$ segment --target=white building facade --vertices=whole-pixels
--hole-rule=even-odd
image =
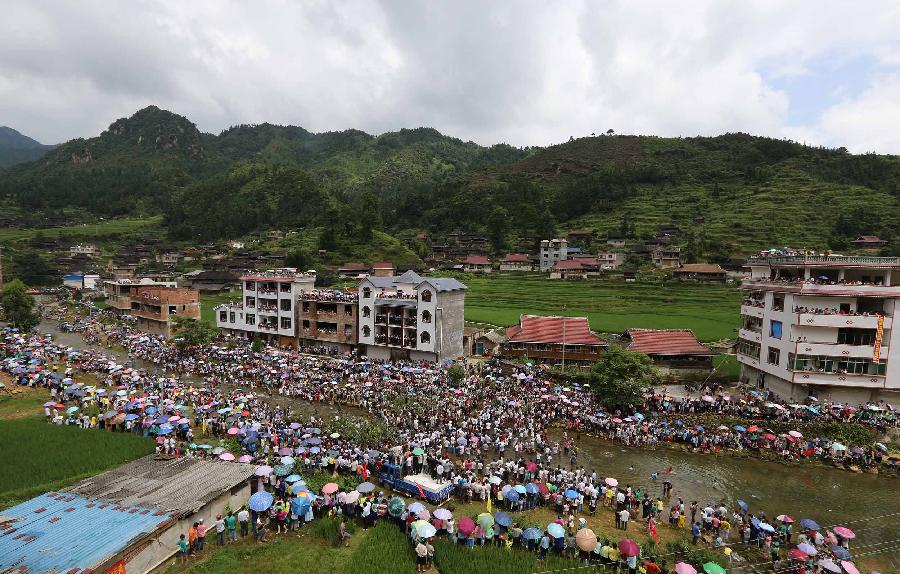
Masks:
[[[809,396],[854,404],[881,400],[900,406],[900,342],[892,346],[892,328],[900,297],[900,258],[853,256],[754,257],[747,262],[752,274],[741,286],[746,292],[741,308],[741,325],[737,342],[737,358],[741,365],[741,380],[758,388],[768,388],[784,399],[800,400]]]
[[[554,267],[558,261],[562,261],[567,260],[569,255],[568,250],[568,241],[565,239],[552,239],[548,240],[542,240],[540,244],[540,271],[548,271]]]
[[[454,359],[464,354],[463,342],[465,285],[454,279],[438,278],[424,278],[410,271],[399,276],[383,277],[372,276],[361,280],[359,287],[358,343],[367,356],[378,359],[402,359],[436,361],[446,359]]]
[[[240,303],[215,306],[216,326],[227,333],[248,338],[258,337],[264,341],[285,346],[296,346],[297,336],[297,305],[302,291],[314,289],[316,275],[312,273],[303,273],[291,268],[266,271],[250,272],[240,277],[242,288],[242,298]]]

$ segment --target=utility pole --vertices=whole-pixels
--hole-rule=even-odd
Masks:
[[[0,288],[1,290],[4,284],[3,277],[3,270],[2,261],[3,249],[1,245],[0,247]]]

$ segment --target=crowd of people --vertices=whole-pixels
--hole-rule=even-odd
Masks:
[[[545,555],[551,551],[616,562],[621,551],[599,542],[586,551],[575,538],[598,507],[614,511],[618,528],[626,532],[636,520],[652,535],[659,524],[690,529],[696,543],[704,536],[712,545],[727,547],[733,536],[745,543],[777,547],[779,560],[792,534],[790,519],[769,523],[741,508],[733,512],[719,504],[702,505],[678,499],[664,471],[652,478],[661,488],[658,497],[587,468],[579,458],[579,441],[586,432],[632,446],[653,446],[663,442],[681,443],[695,449],[765,451],[788,457],[851,458],[861,464],[892,463],[879,445],[840,445],[827,437],[805,437],[798,431],[775,433],[766,427],[776,424],[853,420],[877,426],[898,424],[889,405],[785,405],[763,391],[736,397],[720,393],[679,399],[647,391],[643,403],[630,409],[608,411],[585,385],[559,383],[537,366],[500,364],[462,365],[461,376],[447,365],[401,362],[379,362],[356,356],[319,357],[270,346],[256,352],[247,343],[231,340],[185,350],[156,337],[95,317],[82,317],[72,325],[90,341],[120,347],[153,368],[143,369],[121,363],[100,347],[79,350],[55,343],[52,337],[4,329],[0,341],[0,367],[22,385],[48,387],[52,398],[44,407],[50,422],[155,436],[160,455],[209,457],[255,464],[270,471],[262,473],[257,490],[275,494],[265,511],[254,511],[253,531],[296,529],[306,520],[327,514],[354,517],[369,525],[386,514],[398,521],[425,550],[430,553],[420,520],[456,541],[468,545],[499,543],[528,548]],[[450,483],[459,498],[484,501],[513,514],[539,506],[553,509],[558,519],[537,537],[511,520],[507,525],[468,520],[422,517],[429,512],[397,504],[380,493],[336,490],[310,494],[299,476],[316,470],[353,476],[364,485],[378,476],[385,464],[400,466],[403,475],[427,473],[439,484]],[[298,404],[353,406],[368,417],[308,415]],[[683,422],[705,412],[745,419],[748,425],[704,427]],[[231,451],[207,443],[233,438]],[[551,438],[552,427],[563,426],[561,437]],[[96,384],[82,384],[82,374],[89,374]]]

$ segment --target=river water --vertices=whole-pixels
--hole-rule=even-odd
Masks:
[[[661,484],[650,480],[650,474],[672,467],[672,472],[665,477],[672,481],[674,496],[683,498],[688,505],[694,499],[703,504],[723,502],[733,508],[736,500],[743,499],[750,505],[752,513],[763,509],[770,518],[785,512],[796,520],[810,517],[825,527],[844,523],[858,534],[850,549],[861,555],[871,552],[882,551],[866,557],[865,562],[876,561],[879,565],[894,564],[900,567],[900,477],[857,474],[832,468],[809,465],[789,466],[767,461],[690,453],[665,448],[650,450],[631,448],[589,437],[582,437],[578,464],[597,471],[600,476],[614,476],[623,484],[638,486],[656,496],[661,494]],[[361,409],[342,407],[277,396],[270,400],[291,403],[295,410],[307,415],[324,416],[344,415],[369,416]],[[82,349],[87,347],[78,333],[61,333],[53,322],[44,321],[39,328],[44,333],[51,333],[59,343]],[[157,366],[137,358],[133,362],[127,353],[104,348],[103,352],[126,364],[153,371]]]

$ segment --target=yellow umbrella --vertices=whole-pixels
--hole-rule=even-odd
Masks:
[[[576,544],[580,550],[591,552],[595,549],[598,540],[594,531],[588,528],[582,528],[576,534]]]

